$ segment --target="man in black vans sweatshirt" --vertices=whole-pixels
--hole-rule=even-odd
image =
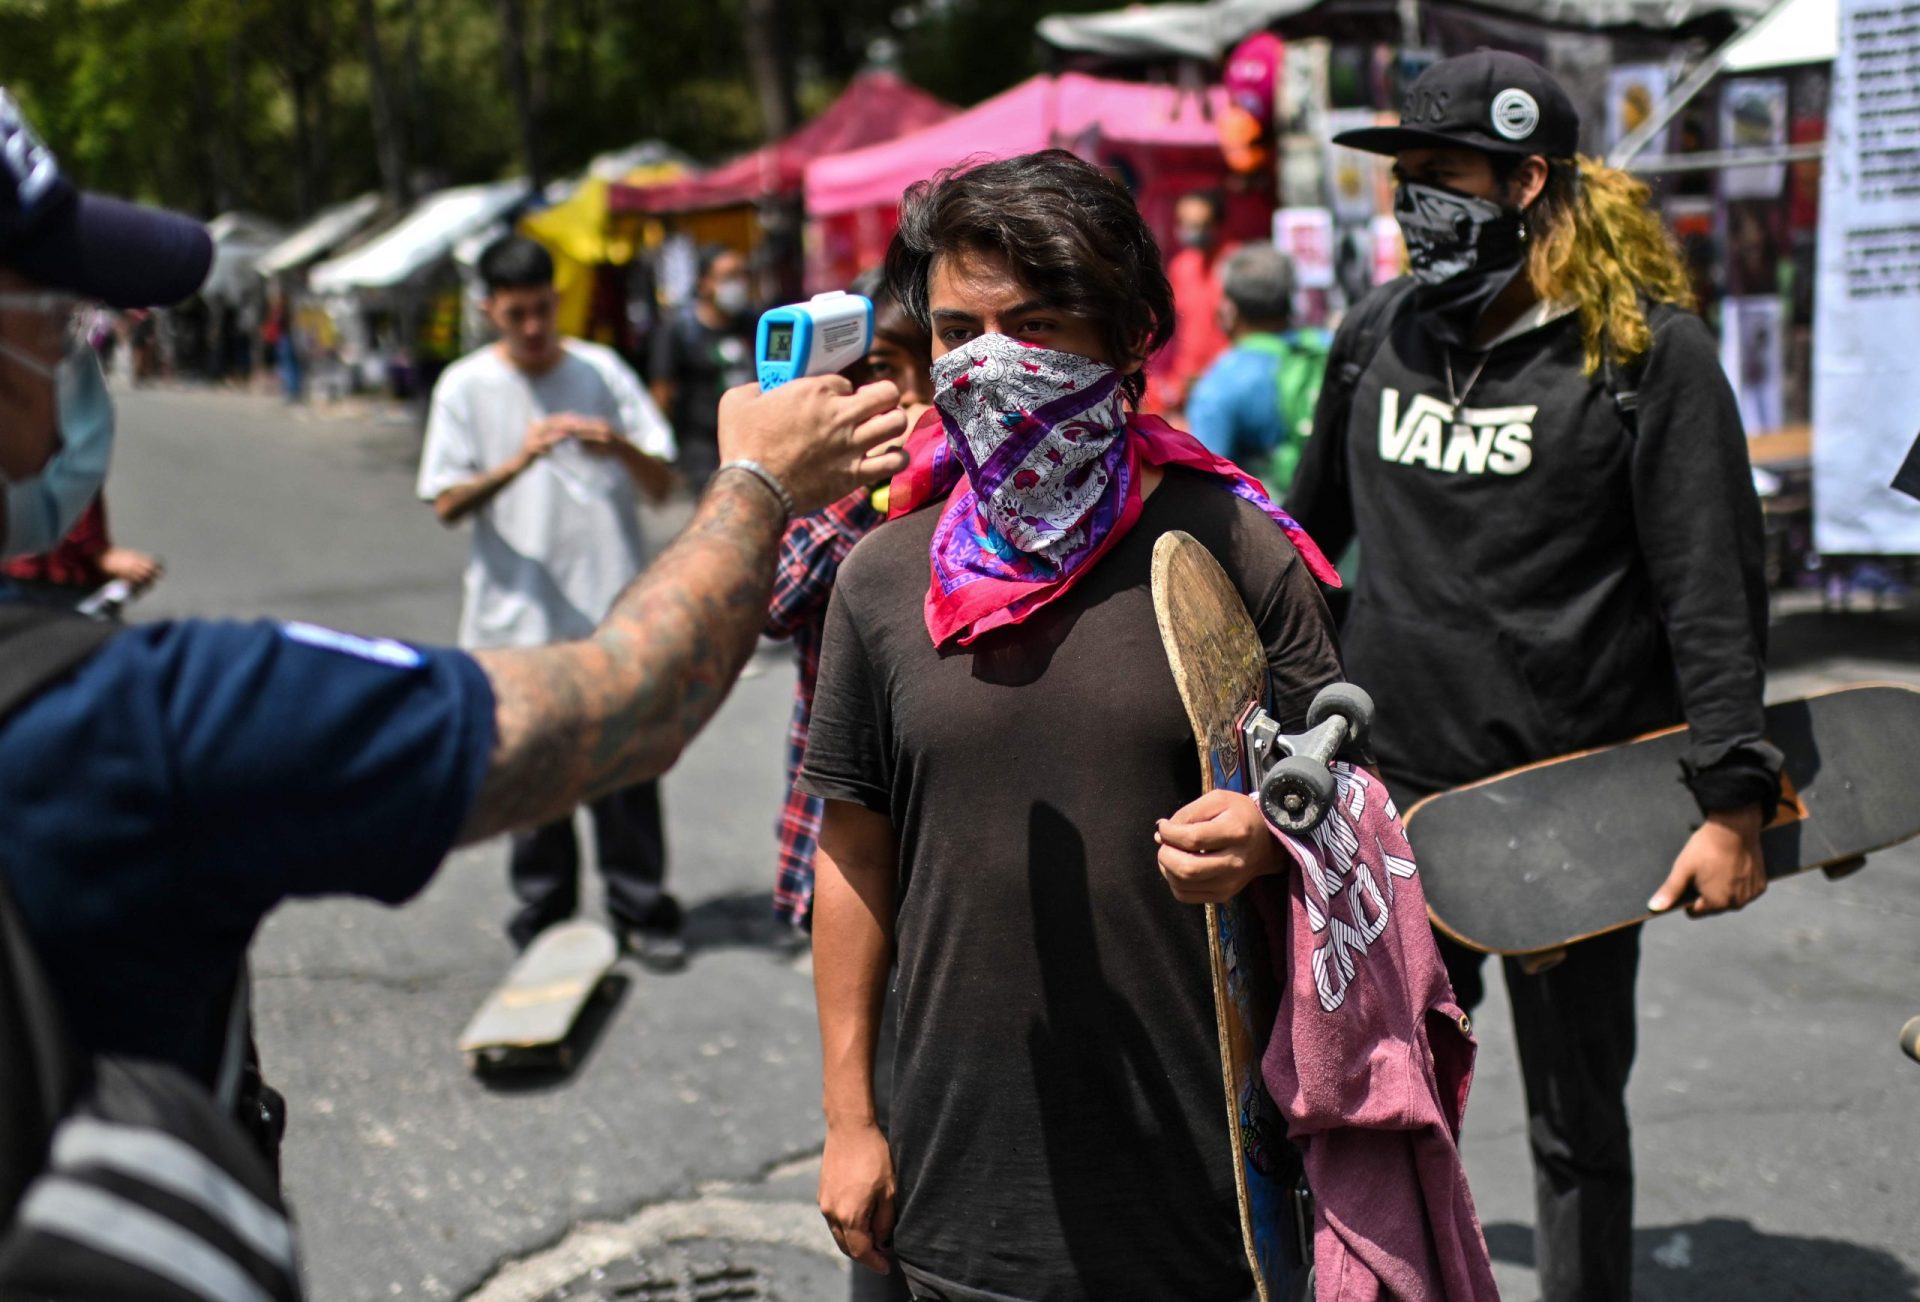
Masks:
[[[1761,519],[1736,406],[1708,330],[1691,312],[1687,273],[1638,181],[1575,153],[1579,119],[1563,89],[1540,67],[1514,54],[1484,51],[1436,63],[1409,88],[1400,125],[1344,133],[1336,142],[1395,157],[1396,208],[1414,272],[1356,307],[1335,340],[1326,387],[1287,507],[1331,555],[1357,536],[1363,561],[1343,639],[1349,675],[1378,699],[1378,759],[1401,803],[1522,764],[1685,722],[1691,738],[1681,772],[1704,816],[1650,907],[1675,908],[1691,888],[1693,916],[1741,908],[1766,888],[1757,835],[1778,793],[1779,753],[1763,740],[1765,599]],[[1506,960],[1536,1168],[1538,1270],[1548,1302],[1630,1297],[1632,1178],[1625,1090],[1634,1050],[1638,927],[1572,945],[1561,965],[1533,974]],[[1460,1004],[1479,1001],[1482,957],[1441,939]]]

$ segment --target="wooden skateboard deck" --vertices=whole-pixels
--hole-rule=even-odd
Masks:
[[[1204,908],[1221,1066],[1243,1240],[1261,1302],[1285,1302],[1297,1273],[1285,1250],[1291,1234],[1287,1205],[1292,1189],[1275,1159],[1286,1145],[1286,1122],[1265,1088],[1260,1066],[1277,1014],[1278,994],[1265,929],[1252,903],[1243,897]],[[1161,637],[1198,744],[1203,789],[1250,790],[1238,723],[1247,710],[1267,702],[1268,684],[1265,652],[1241,598],[1211,553],[1190,535],[1173,530],[1157,540],[1152,559],[1152,595]]]
[[[474,1072],[513,1066],[547,1066],[570,1071],[575,1057],[568,1038],[579,1016],[617,959],[617,944],[608,929],[594,922],[573,921],[554,925],[539,934],[510,969],[503,983],[485,1000],[460,1037],[459,1047]]]
[[[1648,919],[1646,901],[1664,880],[1702,815],[1679,777],[1687,730],[1675,727],[1612,746],[1538,763],[1426,798],[1407,811],[1404,823],[1422,866],[1430,917],[1442,932],[1479,951],[1512,955],[1540,954]],[[1920,739],[1920,691],[1896,685],[1863,685],[1776,704],[1766,711],[1768,739],[1785,753],[1780,813],[1762,833],[1762,851],[1770,880],[1819,867],[1839,876],[1865,855],[1920,835],[1920,806],[1912,787],[1913,758]]]

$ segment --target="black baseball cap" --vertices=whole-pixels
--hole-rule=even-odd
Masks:
[[[121,308],[171,305],[194,293],[205,280],[212,260],[212,242],[203,225],[192,218],[78,190],[61,172],[57,159],[32,130],[11,94],[0,87],[0,262],[38,283]]]
[[[1579,116],[1569,97],[1552,75],[1532,60],[1509,52],[1484,49],[1431,64],[1408,88],[1403,100],[1400,125],[1362,128],[1335,135],[1334,143],[1383,155],[1413,148],[1464,147],[1491,152],[1571,158],[1578,148]]]

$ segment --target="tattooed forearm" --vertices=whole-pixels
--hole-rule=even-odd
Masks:
[[[721,704],[754,646],[768,606],[783,515],[771,494],[747,475],[735,472],[715,477],[689,527],[620,598],[592,638],[548,648],[477,652],[496,694],[497,739],[489,772],[460,839],[470,841],[561,817],[584,800],[663,773]]]

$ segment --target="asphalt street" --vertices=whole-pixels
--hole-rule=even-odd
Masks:
[[[690,908],[691,967],[663,978],[624,964],[584,1061],[572,1075],[498,1086],[472,1077],[453,1046],[462,1025],[510,962],[503,844],[459,851],[425,894],[397,911],[343,900],[291,903],[269,920],[254,949],[259,1038],[268,1074],[291,1100],[285,1179],[302,1227],[311,1296],[318,1302],[395,1298],[773,1297],[809,1302],[845,1296],[844,1276],[812,1208],[812,1173],[822,1134],[809,974],[770,923],[771,837],[793,668],[781,652],[762,653],[705,735],[665,781],[672,883]],[[1640,982],[1641,1042],[1632,1095],[1639,1177],[1636,1222],[1638,1296],[1657,1302],[1769,1299],[1920,1300],[1920,1067],[1897,1052],[1897,1029],[1920,1009],[1920,851],[1909,845],[1840,882],[1787,881],[1739,918],[1649,925]],[[116,541],[161,553],[169,574],[133,617],[299,618],[363,633],[437,642],[453,638],[466,542],[411,494],[418,434],[400,414],[319,415],[240,393],[152,389],[119,396],[123,432],[109,494]],[[1498,979],[1477,1023],[1481,1050],[1464,1140],[1469,1173],[1505,1297],[1533,1298],[1531,1178],[1511,1035]],[[1838,615],[1797,608],[1776,621],[1774,696],[1877,677],[1920,683],[1920,612]],[[684,511],[651,521],[663,536]]]

